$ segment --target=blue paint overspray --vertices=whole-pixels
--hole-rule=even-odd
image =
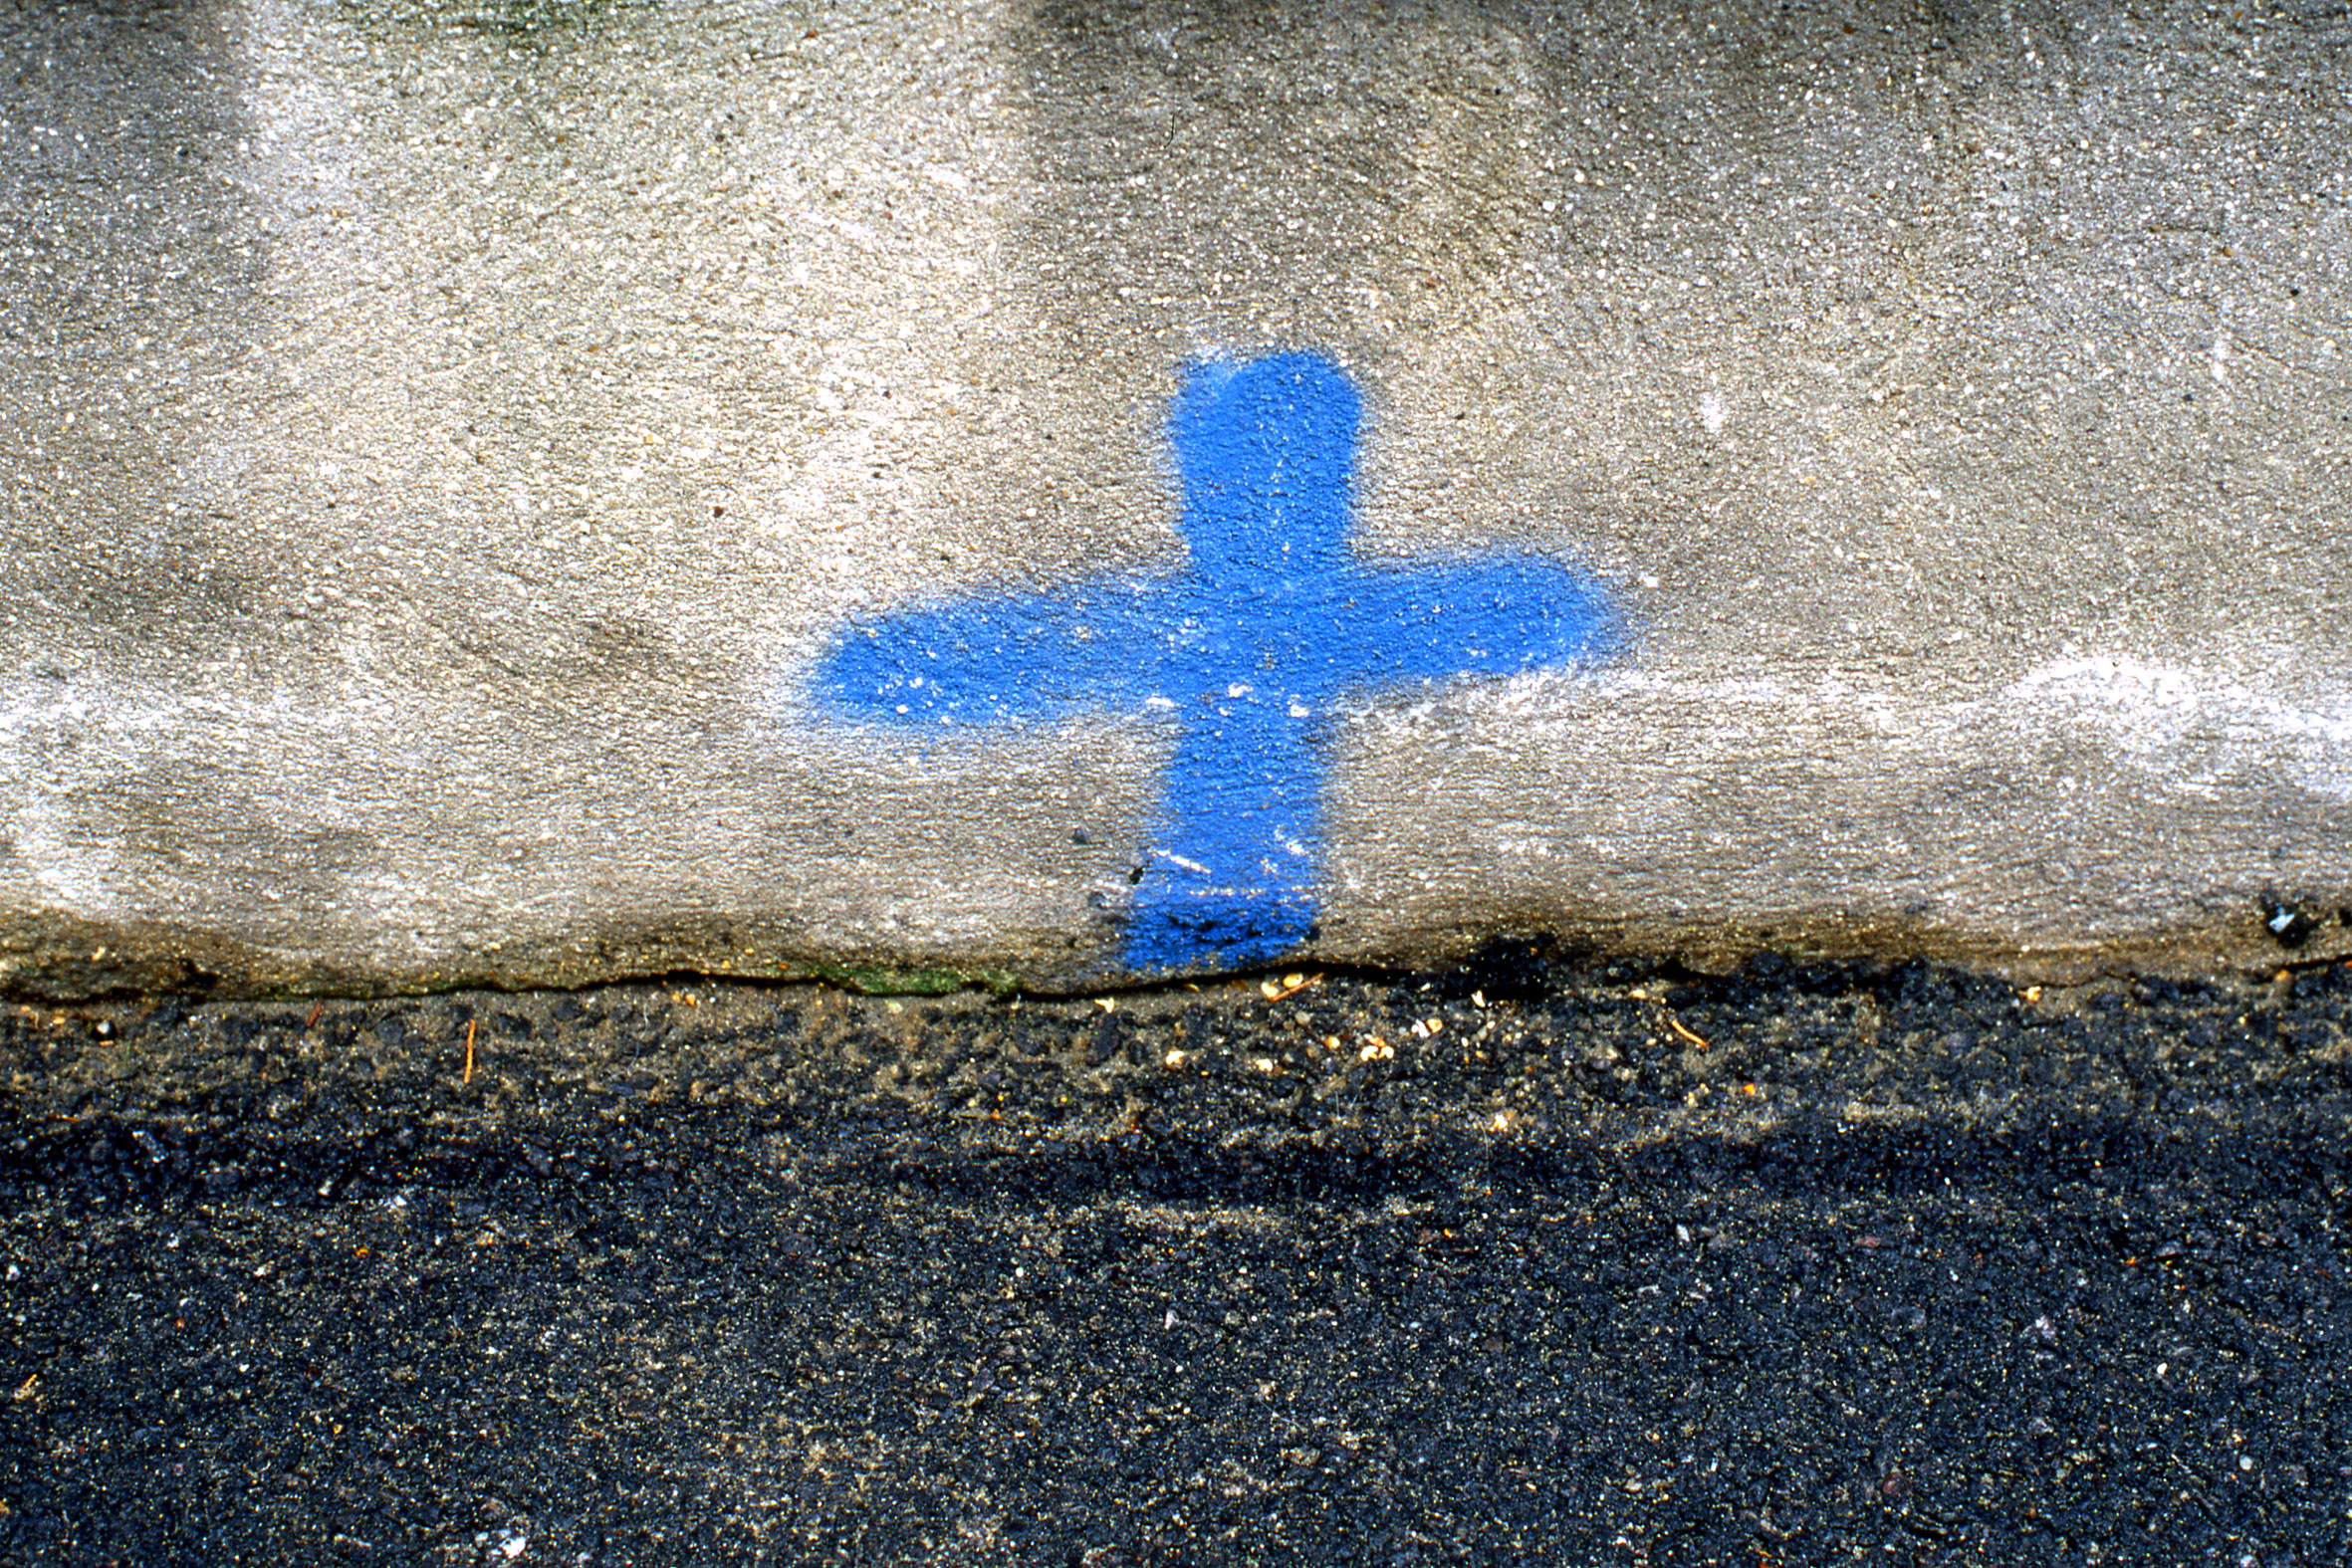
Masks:
[[[815,691],[848,712],[930,728],[1048,719],[1084,709],[1129,711],[1177,732],[1151,849],[1126,916],[1123,961],[1136,973],[1270,962],[1312,938],[1321,868],[1322,750],[1331,704],[1349,694],[1563,665],[1596,652],[1610,621],[1604,598],[1590,581],[1554,560],[1526,555],[1444,564],[1364,564],[1347,546],[1361,399],[1343,372],[1319,355],[1294,353],[1194,366],[1171,411],[1169,429],[1181,485],[1189,569],[1172,577],[1106,576],[1041,594],[964,600],[851,625],[822,657]]]

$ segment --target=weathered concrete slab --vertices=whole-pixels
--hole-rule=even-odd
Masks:
[[[8,782],[0,870],[9,984],[369,987],[584,978],[649,968],[954,967],[1061,984],[1286,956],[1424,957],[1509,926],[1720,954],[1748,943],[2199,967],[2345,951],[2352,894],[2352,665],[2342,593],[2352,453],[2352,131],[2341,8],[1690,8],[678,5],[253,3],[24,11],[0,22],[0,746]],[[926,709],[925,659],[966,684]]]

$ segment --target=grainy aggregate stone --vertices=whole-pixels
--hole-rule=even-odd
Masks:
[[[1443,976],[1326,975],[1277,1002],[1251,984],[1072,1000],[872,1000],[813,989],[684,985],[397,1002],[15,1011],[0,1022],[0,1560],[19,1562],[853,1562],[2326,1563],[2342,1560],[2352,1505],[2352,1258],[2346,1247],[2349,971],[2313,968],[2256,989],[2135,983],[2060,995],[1928,968],[1802,970],[1770,962],[1716,980],[1504,947]]]

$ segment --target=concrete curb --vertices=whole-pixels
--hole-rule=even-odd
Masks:
[[[0,113],[0,987],[47,996],[185,985],[241,994],[562,984],[680,969],[742,976],[876,971],[1076,989],[1262,964],[1429,962],[1506,931],[1731,963],[1750,950],[1943,958],[2038,971],[2246,969],[2352,953],[2352,670],[2339,585],[2352,561],[2352,113],[2341,18],[2039,7],[1994,19],[1489,8],[1476,15],[1282,7],[1251,22],[1174,5],[675,8],[256,0],[147,21],[72,10],[0,23],[19,74]]]

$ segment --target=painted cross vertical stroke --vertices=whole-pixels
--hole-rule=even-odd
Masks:
[[[1139,974],[1220,964],[1241,967],[1272,961],[1314,936],[1329,710],[1344,695],[1562,665],[1597,652],[1611,619],[1595,585],[1558,561],[1526,554],[1468,562],[1383,565],[1356,560],[1347,544],[1361,399],[1343,371],[1320,355],[1288,352],[1243,363],[1213,360],[1192,368],[1168,421],[1181,486],[1189,570],[1166,576],[1107,575],[1036,594],[964,599],[850,625],[821,657],[814,689],[850,716],[928,727],[997,726],[1107,708],[1173,728],[1176,742],[1154,825],[1154,845],[1126,915],[1123,962]]]

